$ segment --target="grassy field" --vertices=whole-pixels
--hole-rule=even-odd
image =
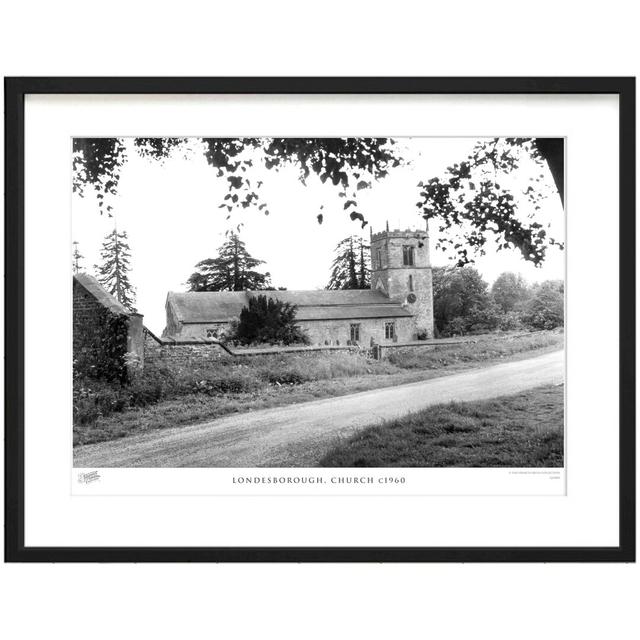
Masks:
[[[244,357],[221,364],[209,370],[196,370],[159,374],[136,381],[130,386],[119,388],[92,382],[85,387],[77,387],[74,396],[74,444],[87,444],[121,437],[150,430],[198,423],[225,415],[359,392],[452,374],[471,368],[530,357],[563,348],[563,334],[555,332],[539,332],[522,336],[478,337],[477,342],[420,349],[418,353],[390,354],[389,360],[379,361],[368,359],[365,355],[340,352],[317,353],[312,355],[287,354]]]
[[[340,443],[321,460],[319,467],[563,467],[563,445],[564,402],[563,385],[536,388],[523,393],[480,402],[456,403],[437,405],[402,418],[376,425]]]

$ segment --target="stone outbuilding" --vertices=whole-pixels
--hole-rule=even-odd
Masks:
[[[178,339],[222,339],[233,321],[237,321],[243,308],[252,296],[266,295],[297,306],[297,324],[306,331],[313,345],[337,345],[356,344],[364,346],[397,342],[407,342],[421,338],[433,338],[433,310],[432,277],[427,231],[402,230],[387,230],[371,235],[371,290],[253,291],[237,291],[169,293],[166,302],[166,327],[162,337]]]
[[[109,362],[122,353],[128,367],[144,367],[144,337],[143,316],[128,309],[106,290],[93,276],[83,273],[73,275],[73,342],[74,370],[78,373],[98,377],[109,377],[109,368],[113,366],[117,369],[119,365]],[[120,326],[124,340],[121,348],[114,354],[113,342],[118,335]]]

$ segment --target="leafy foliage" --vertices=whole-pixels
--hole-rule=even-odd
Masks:
[[[360,190],[371,187],[372,181],[384,178],[391,168],[398,166],[402,161],[391,139],[385,138],[200,138],[198,150],[215,170],[217,177],[226,179],[228,191],[219,207],[226,211],[229,217],[232,211],[254,207],[266,215],[270,213],[261,195],[262,181],[251,175],[256,161],[265,168],[278,170],[286,166],[295,166],[298,170],[298,178],[304,184],[313,174],[323,183],[329,182],[339,189],[339,195],[345,198],[344,209],[352,220],[359,220],[363,227],[366,223],[364,215],[358,210],[357,195]],[[74,190],[83,196],[87,187],[96,191],[101,211],[111,214],[112,206],[105,203],[105,198],[116,195],[122,169],[128,157],[124,140],[113,138],[74,138]],[[194,151],[191,138],[136,138],[132,146],[138,154],[153,161],[163,161],[174,152],[190,153]]]
[[[101,213],[105,212],[111,216],[112,205],[106,201],[108,196],[116,196],[122,168],[127,159],[126,149],[122,140],[115,138],[74,138],[73,143],[73,191],[84,197],[86,189],[91,189],[95,191]]]
[[[494,300],[500,307],[503,313],[507,313],[521,308],[525,301],[529,299],[530,293],[527,283],[522,275],[509,272],[504,272],[498,276],[491,288],[491,294]]]
[[[230,232],[227,239],[218,250],[218,257],[202,260],[195,265],[196,271],[189,277],[187,284],[190,291],[228,291],[263,290],[271,288],[269,272],[261,273],[255,269],[265,262],[252,257],[247,250],[245,245],[236,233]]]
[[[111,382],[125,383],[128,379],[128,370],[126,364],[128,329],[128,317],[124,315],[115,315],[104,307],[97,312],[95,332],[87,333],[87,342],[81,350],[74,354],[73,378],[88,377],[98,380],[105,380]]]
[[[531,299],[526,305],[523,311],[522,318],[525,323],[536,329],[552,329],[564,325],[564,282],[550,280],[534,286]]]
[[[130,152],[160,163],[175,153],[201,154],[228,188],[219,207],[229,220],[235,212],[252,208],[268,216],[269,209],[262,192],[262,172],[254,169],[279,170],[286,167],[296,167],[299,179],[304,185],[314,175],[322,182],[334,185],[343,201],[343,211],[364,227],[368,222],[358,202],[359,192],[387,176],[391,169],[405,163],[393,138],[136,138],[129,145],[122,139],[83,138],[74,140],[74,190],[83,196],[89,188],[96,192],[101,212],[111,214],[112,205],[106,201],[117,194],[121,172]],[[543,168],[548,164],[562,198],[562,143],[561,139],[496,138],[479,142],[467,159],[448,168],[445,175],[420,182],[420,199],[417,203],[420,215],[437,223],[437,249],[455,251],[458,267],[472,263],[475,254],[484,254],[488,237],[495,237],[498,250],[514,248],[520,251],[524,259],[538,266],[543,263],[549,245],[563,247],[535,217],[542,201],[546,197]],[[541,170],[519,194],[500,184],[502,179],[521,167],[525,159]],[[525,200],[531,210],[526,216],[518,203]],[[318,223],[323,223],[324,213],[316,213]]]
[[[105,237],[101,252],[102,264],[95,266],[98,281],[128,309],[134,310],[135,300],[135,291],[129,279],[131,253],[126,232],[119,232],[115,229]]]
[[[508,272],[501,274],[494,283],[490,292],[487,284],[472,266],[460,267],[434,267],[433,272],[434,319],[438,335],[456,335],[492,331],[496,329],[507,331],[520,329],[547,330],[563,326],[564,288],[562,281],[549,281],[529,286],[521,275]]]
[[[286,345],[298,343],[309,344],[309,339],[305,332],[296,324],[296,306],[265,295],[249,298],[249,304],[242,309],[237,327],[235,332],[234,341],[244,345],[269,343]]]
[[[456,251],[458,267],[472,263],[474,254],[484,255],[489,234],[497,239],[497,250],[512,248],[518,249],[525,260],[533,262],[537,267],[543,263],[548,246],[555,245],[562,247],[562,243],[548,236],[548,231],[534,219],[542,201],[547,195],[543,188],[545,160],[537,148],[535,139],[517,138],[497,138],[479,142],[466,160],[449,167],[444,178],[435,177],[419,183],[420,197],[417,205],[424,219],[437,221],[438,237],[435,249]],[[541,173],[530,178],[528,186],[519,195],[530,204],[531,212],[526,216],[521,216],[513,192],[498,183],[498,176],[505,177],[521,166],[524,157],[532,161],[539,167]]]
[[[361,236],[350,236],[341,241],[336,247],[330,279],[327,289],[333,290],[344,289],[368,289],[370,285],[370,246],[365,243]]]
[[[488,293],[488,286],[479,273],[474,267],[434,267],[433,275],[434,323],[439,334],[463,334],[472,330],[491,330],[497,326],[497,310]]]

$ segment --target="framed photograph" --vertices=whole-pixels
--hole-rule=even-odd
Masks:
[[[9,78],[5,80],[6,252],[6,557],[7,561],[441,562],[633,562],[635,552],[635,78],[290,78]]]

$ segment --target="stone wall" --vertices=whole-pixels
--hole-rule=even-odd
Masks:
[[[284,347],[273,346],[257,347],[233,347],[228,351],[222,346],[214,342],[158,339],[150,330],[144,329],[144,354],[145,370],[152,371],[157,368],[178,370],[189,368],[206,368],[224,361],[245,359],[249,360],[254,356],[293,353],[314,357],[320,353],[343,352],[361,352],[360,348],[347,345],[345,340],[340,346],[332,345],[311,346],[299,345]],[[392,353],[421,354],[435,349],[462,343],[474,342],[474,339],[412,340],[395,342],[387,341],[377,342],[378,346],[374,351],[361,341],[361,349],[373,357],[385,359]],[[407,323],[411,323],[411,318],[404,319]],[[336,327],[327,329],[333,331]]]
[[[298,322],[299,326],[308,333],[312,345],[336,345],[339,341],[340,345],[346,344],[350,339],[350,328],[352,324],[358,324],[360,329],[360,339],[358,344],[364,347],[369,347],[372,341],[377,344],[392,344],[394,340],[385,338],[385,323],[394,321],[397,340],[401,342],[416,339],[415,326],[413,317],[399,317],[397,318],[353,319],[342,320],[302,321]]]
[[[221,346],[215,343],[198,341],[170,341],[160,340],[149,331],[145,329],[144,347],[145,353],[145,370],[151,370],[160,368],[181,369],[192,367],[205,367],[233,357]]]
[[[339,347],[334,339],[333,344],[325,345],[321,343],[306,345],[250,347],[230,347],[228,351],[220,344],[203,340],[173,339],[158,339],[150,330],[144,329],[144,361],[146,370],[161,368],[175,369],[196,368],[205,368],[230,359],[236,360],[261,355],[295,353],[306,354],[310,357],[322,352],[349,351],[359,352],[359,348],[347,345],[347,340],[341,341]],[[379,327],[381,320],[368,320],[362,324],[372,323],[362,329],[360,347],[375,357],[386,358],[392,353],[412,353],[419,354],[438,347],[473,341],[468,339],[452,340],[433,340],[417,341],[411,338],[399,338],[397,342],[384,339],[384,328]],[[316,337],[321,338],[325,330],[328,336],[335,336],[337,331],[345,330],[348,337],[349,322],[341,321],[315,323]],[[413,330],[413,318],[397,318],[400,335],[409,335]],[[369,349],[370,343],[361,339],[366,335],[375,335],[375,341],[378,346],[376,353]],[[380,330],[383,338],[378,340]]]
[[[446,344],[442,345],[435,344],[433,340],[425,340],[427,341],[410,342],[405,344],[387,345],[381,345],[379,353],[382,359],[388,358],[391,353],[400,353],[410,355],[419,355],[443,346],[447,346]]]
[[[360,348],[347,345],[345,340],[340,346],[332,345],[323,346],[303,345],[250,347],[225,347],[215,342],[197,341],[158,338],[149,330],[145,328],[144,349],[145,372],[161,369],[178,370],[188,368],[206,368],[231,359],[237,361],[258,356],[293,353],[314,358],[318,353],[348,352],[360,352]],[[368,346],[362,345],[362,349],[368,350]]]
[[[129,324],[127,340],[127,351],[132,357],[131,363],[143,368],[144,366],[144,358],[145,354],[144,343],[144,337],[143,314],[132,313],[128,316],[129,320]]]
[[[143,316],[129,311],[114,298],[92,277],[85,274],[78,274],[73,277],[73,350],[74,372],[83,375],[102,377],[109,376],[112,369],[120,369],[122,361],[126,362],[128,370],[144,367]],[[123,356],[114,356],[112,338],[115,338],[120,330],[126,331],[126,345],[123,345]],[[111,332],[110,336],[104,332]]]

